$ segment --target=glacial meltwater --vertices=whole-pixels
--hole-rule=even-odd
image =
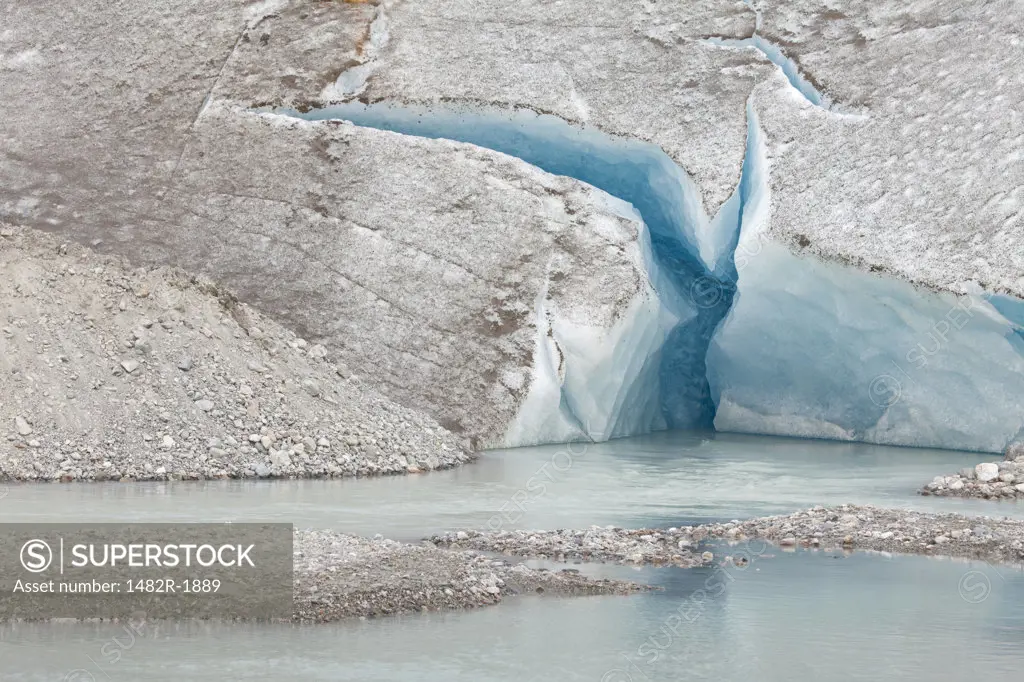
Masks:
[[[649,582],[665,589],[632,597],[510,598],[500,605],[467,612],[429,613],[318,626],[194,623],[150,623],[129,643],[120,625],[20,623],[0,625],[0,678],[13,681],[256,680],[585,680],[602,681],[712,679],[724,681],[926,679],[1017,680],[1024,661],[1024,572],[1009,566],[882,554],[768,550],[743,567],[717,564],[731,549],[718,545],[714,566],[692,569],[575,565],[587,573]],[[465,528],[557,528],[599,525],[666,526],[788,512],[816,504],[862,503],[927,510],[1024,517],[1024,504],[919,497],[915,491],[933,477],[983,461],[977,454],[807,440],[679,432],[586,445],[540,447],[484,453],[479,462],[455,470],[419,476],[330,481],[11,485],[0,503],[5,521],[287,521],[303,528],[327,528],[413,540],[435,531]],[[115,636],[123,646],[115,664],[100,651]]]

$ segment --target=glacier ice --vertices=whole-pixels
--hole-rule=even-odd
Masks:
[[[726,39],[715,37],[706,40],[710,44],[723,47],[742,48],[753,48],[759,51],[770,61],[780,68],[792,86],[808,101],[813,105],[827,109],[831,107],[831,101],[817,89],[800,71],[798,64],[784,53],[781,47],[773,42],[755,33],[752,37],[741,39]]]
[[[358,125],[413,135],[466,142],[514,156],[552,173],[574,177],[607,192],[621,214],[643,217],[643,262],[651,285],[612,329],[598,329],[566,321],[543,293],[536,302],[536,357],[532,387],[507,435],[507,445],[617,437],[666,428],[696,428],[997,452],[1024,433],[1024,301],[980,291],[961,296],[924,290],[904,281],[798,255],[766,235],[771,204],[767,150],[754,108],[748,104],[747,148],[739,185],[712,220],[702,211],[692,179],[657,147],[571,126],[555,117],[527,111],[505,112],[349,103],[308,111],[276,110],[280,114],[311,120],[344,119]],[[829,106],[779,50],[749,40],[782,67],[795,86],[815,105]]]
[[[708,349],[709,379],[717,409],[714,427],[722,430],[998,452],[1024,430],[1024,357],[1013,341],[1013,325],[983,298],[975,295],[956,296],[917,289],[907,282],[795,255],[781,245],[764,241],[740,271],[736,302]]]
[[[515,156],[546,171],[575,178],[602,190],[635,208],[647,226],[651,257],[648,267],[661,320],[670,315],[676,321],[662,341],[652,330],[621,332],[597,345],[587,342],[588,333],[554,322],[552,332],[562,335],[571,351],[564,377],[557,382],[565,388],[565,409],[578,410],[578,419],[592,418],[593,424],[582,429],[592,437],[605,438],[663,428],[712,428],[714,413],[704,360],[712,333],[730,306],[733,291],[728,254],[736,238],[743,191],[739,188],[727,207],[712,221],[705,214],[692,179],[660,149],[653,145],[613,137],[592,129],[575,127],[556,117],[528,111],[447,110],[417,106],[348,103],[302,112],[280,108],[276,113],[310,120],[343,119],[358,125],[412,135],[465,142]],[[595,406],[596,393],[612,383],[622,384],[626,375],[658,383],[642,392],[649,396],[656,393],[661,418],[635,417],[607,413]],[[649,367],[613,366],[599,356],[606,352],[621,359],[634,358],[630,345],[660,342],[657,373]],[[636,410],[631,401],[619,401],[616,410]],[[633,311],[642,319],[649,320],[654,311]],[[626,381],[634,395],[642,384]]]

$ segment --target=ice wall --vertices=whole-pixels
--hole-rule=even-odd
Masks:
[[[1024,301],[980,291],[961,297],[921,290],[904,281],[797,255],[765,235],[771,206],[767,149],[753,108],[749,106],[747,150],[739,186],[712,221],[701,211],[691,179],[656,146],[615,138],[534,112],[448,111],[386,105],[345,104],[305,113],[276,112],[311,120],[342,118],[360,125],[407,134],[466,142],[515,156],[552,173],[575,177],[623,200],[626,214],[635,208],[649,232],[643,246],[650,286],[612,330],[572,326],[542,295],[536,307],[537,348],[534,384],[509,434],[509,445],[622,436],[665,428],[697,428],[998,452],[1024,432]],[[779,63],[793,84],[815,105],[828,103],[800,78],[794,63]],[[785,56],[751,42],[771,58]]]
[[[779,244],[763,241],[740,271],[735,305],[708,348],[709,381],[717,408],[715,428],[723,430],[998,452],[1021,434],[1024,423],[1024,361],[1013,325],[980,295],[957,296],[921,290],[904,281],[798,256]]]
[[[693,180],[657,146],[613,137],[595,130],[571,126],[558,118],[529,111],[447,110],[427,107],[348,103],[300,113],[290,109],[275,112],[308,120],[345,119],[357,125],[430,138],[441,138],[465,142],[515,156],[550,173],[573,177],[598,188],[634,207],[647,227],[650,244],[652,284],[658,303],[677,321],[660,346],[658,372],[644,367],[643,382],[630,384],[635,395],[656,393],[662,420],[640,419],[650,428],[712,428],[714,412],[704,361],[713,330],[728,310],[735,287],[729,277],[729,253],[736,238],[742,201],[741,189],[714,221],[708,218],[701,207]],[[592,403],[597,392],[612,378],[586,368],[609,366],[594,359],[595,348],[585,340],[593,334],[572,330],[556,321],[551,324],[571,348],[581,349],[571,360],[563,381],[568,407]],[[603,438],[640,432],[624,428],[630,421],[623,412],[600,418]],[[635,343],[648,344],[653,337],[649,332],[616,332],[621,346],[611,345],[621,357],[633,357],[625,348]],[[624,364],[608,371],[629,376],[637,369]],[[635,410],[632,401],[622,401],[619,410]]]

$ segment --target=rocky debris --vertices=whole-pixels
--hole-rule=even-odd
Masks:
[[[297,531],[295,535],[295,620],[302,622],[327,622],[349,617],[374,617],[408,612],[464,609],[497,604],[506,597],[526,593],[574,595],[632,594],[652,588],[634,583],[586,577],[573,570],[557,571],[530,568],[470,551],[450,551],[431,546],[402,543],[376,536],[370,539],[328,531]]]
[[[919,491],[921,495],[950,496],[999,500],[1024,498],[1024,443],[1017,442],[1008,447],[1003,461],[979,463],[974,468],[966,468],[955,474],[946,476],[937,476]]]
[[[637,564],[672,564],[688,567],[711,563],[715,558],[711,552],[696,553],[699,544],[719,539],[732,544],[760,538],[784,548],[804,547],[825,549],[840,548],[980,559],[996,562],[1024,562],[1024,520],[971,517],[955,514],[932,514],[867,506],[844,505],[829,508],[817,507],[787,515],[754,518],[749,520],[662,529],[629,529],[592,527],[588,530],[522,531],[458,531],[432,536],[426,540],[434,545],[453,549],[468,548],[514,555],[563,560],[572,559]]]
[[[263,477],[329,477],[416,472],[455,466],[471,459],[466,442],[427,417],[384,398],[352,376],[343,378],[328,352],[241,305],[214,284],[170,268],[131,269],[123,262],[27,229],[5,226],[6,237],[0,240],[0,481],[163,480]]]
[[[632,564],[669,564],[684,567],[692,567],[709,563],[714,559],[694,550],[695,542],[690,529],[670,528],[666,530],[635,530],[610,527],[593,526],[586,530],[561,530],[547,531],[501,530],[490,532],[468,531],[450,532],[432,536],[426,540],[434,545],[453,549],[468,548],[516,556],[532,557],[562,561],[572,560]]]
[[[765,517],[726,524],[712,524],[691,529],[695,537],[710,537],[734,540],[761,538],[783,546],[793,546],[871,550],[899,553],[957,557],[998,562],[1019,562],[1024,560],[1024,520],[969,517],[958,514],[933,514],[868,506],[843,505],[835,507],[816,507],[789,515]]]

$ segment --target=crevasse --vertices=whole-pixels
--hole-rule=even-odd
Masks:
[[[729,256],[737,238],[744,199],[744,181],[713,221],[704,213],[694,181],[657,146],[613,137],[594,130],[575,127],[556,117],[522,110],[513,112],[471,110],[449,111],[423,107],[349,103],[301,113],[282,109],[276,112],[309,120],[344,119],[357,125],[424,137],[448,139],[472,144],[515,156],[548,172],[580,179],[635,207],[647,227],[656,279],[663,280],[656,290],[661,304],[678,320],[661,345],[656,374],[642,367],[647,381],[658,380],[657,401],[662,420],[643,419],[647,428],[713,428],[714,410],[704,361],[712,333],[728,310],[735,287]],[[569,407],[592,400],[583,369],[588,361],[581,357],[566,370],[565,399]],[[587,429],[591,437],[631,435],[608,418],[604,427]]]
[[[747,148],[739,185],[712,221],[703,211],[693,181],[658,147],[572,126],[555,117],[526,111],[461,110],[349,103],[310,111],[277,110],[279,114],[310,120],[345,119],[357,125],[424,137],[462,141],[512,155],[551,173],[573,177],[591,185],[635,207],[648,231],[642,240],[652,295],[640,301],[598,349],[588,329],[575,329],[546,310],[543,295],[537,301],[538,348],[535,386],[509,432],[509,446],[583,438],[604,439],[666,428],[698,428],[997,452],[1024,433],[1024,337],[1020,334],[1024,304],[1017,299],[980,292],[960,297],[921,290],[903,281],[797,255],[766,237],[770,205],[769,172],[765,144],[753,108],[748,106]],[[567,356],[561,375],[546,345],[549,330]]]

